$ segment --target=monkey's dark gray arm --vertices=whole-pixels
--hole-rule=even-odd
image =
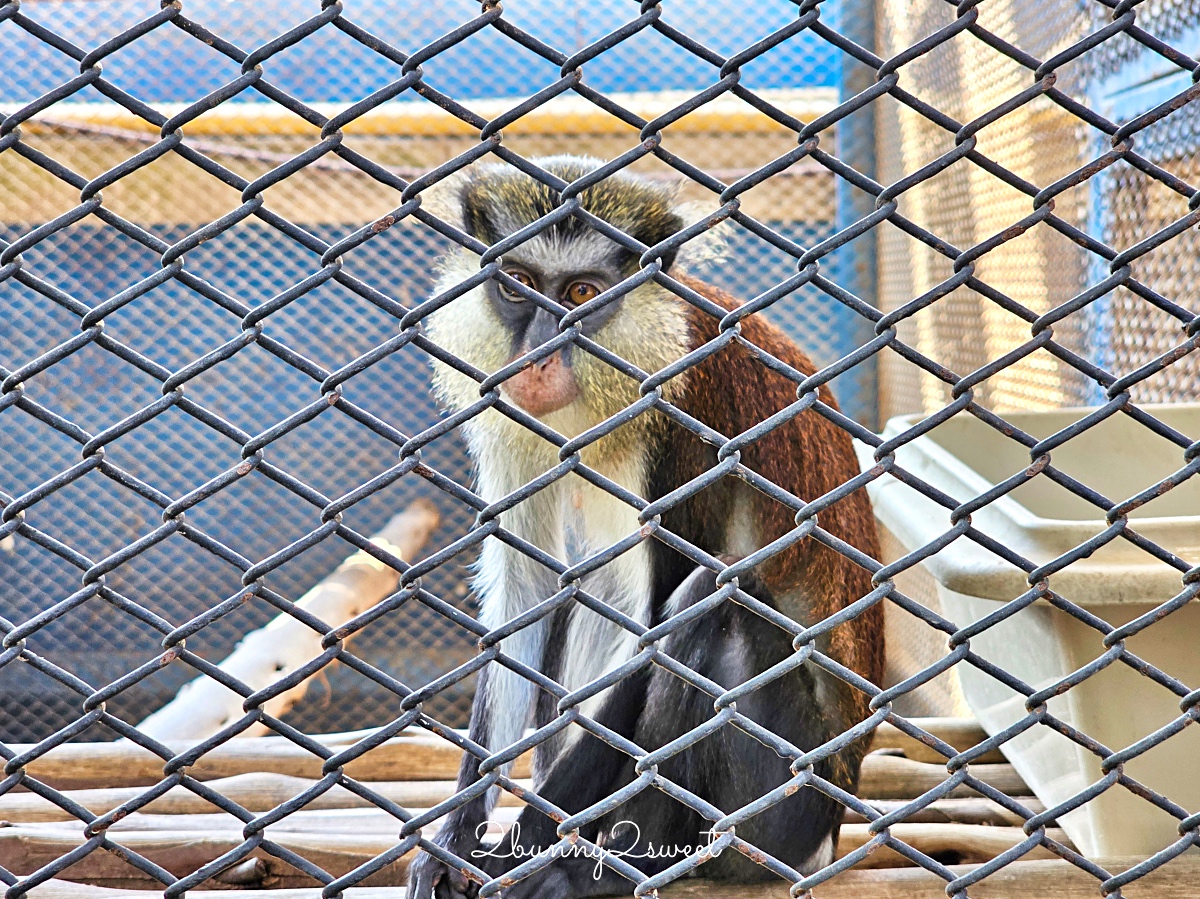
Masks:
[[[583,734],[555,761],[537,790],[540,797],[570,814],[576,814],[599,802],[633,778],[633,759],[592,734]],[[521,811],[518,821],[521,826],[510,829],[490,856],[483,859],[479,866],[496,876],[529,857],[514,850],[514,840],[526,848],[547,848],[558,842],[557,823],[530,805]],[[645,700],[649,671],[644,669],[628,676],[613,687],[596,717],[598,723],[628,739],[633,737]],[[582,829],[582,836],[594,840],[599,826],[594,823]]]
[[[477,586],[480,598],[480,620],[494,630],[542,599],[554,594],[558,588],[554,576],[498,541],[487,541],[481,551]],[[468,734],[473,742],[497,753],[520,740],[530,719],[535,695],[534,683],[521,674],[493,660],[480,671]],[[448,814],[433,842],[465,860],[477,864],[471,853],[478,848],[499,789],[493,788]],[[460,871],[422,852],[414,863],[409,876],[410,899],[470,899],[477,887]],[[549,625],[543,618],[503,638],[498,645],[505,656],[521,664],[540,671]],[[479,760],[467,752],[459,769],[458,790],[466,789],[479,781]],[[537,533],[532,525],[515,516],[505,522],[524,533]],[[551,515],[534,516],[536,525],[555,521]]]
[[[485,824],[496,802],[497,789],[493,788],[474,798],[447,815],[433,840],[437,845],[473,864],[478,864],[478,859],[471,858],[473,851],[478,848]],[[408,899],[468,899],[475,894],[477,887],[460,869],[448,865],[424,851],[413,862],[408,875]],[[481,745],[490,746],[493,728],[490,720],[489,699],[491,692],[491,666],[486,666],[480,673],[469,728],[469,739]],[[473,753],[465,752],[460,765],[456,790],[460,792],[478,782],[480,761]]]

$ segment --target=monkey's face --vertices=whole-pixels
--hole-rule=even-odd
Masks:
[[[686,353],[687,336],[686,313],[677,299],[653,284],[642,285],[621,296],[601,297],[636,270],[626,252],[599,234],[562,243],[539,236],[502,257],[502,276],[493,279],[430,316],[426,321],[430,338],[489,375],[528,355],[540,356],[500,384],[501,397],[570,437],[596,425],[639,399],[639,381],[571,341],[546,354],[547,345],[561,341],[563,312],[585,311],[577,326],[583,337],[647,372],[657,371]],[[440,398],[452,409],[462,408],[479,399],[478,384],[440,365],[435,380]],[[478,268],[477,257],[464,256],[445,266],[443,282],[448,287]]]
[[[581,343],[593,342],[645,372],[656,372],[688,352],[687,313],[679,300],[653,282],[643,283],[621,296],[601,296],[638,271],[637,256],[578,217],[567,215],[502,255],[501,274],[430,315],[425,321],[430,339],[489,375],[530,354],[538,356],[500,385],[501,397],[568,437],[577,435],[635,403],[640,397],[638,379],[603,360]],[[512,168],[484,167],[466,185],[461,198],[465,230],[485,244],[494,245],[552,213],[560,206],[559,194]],[[583,208],[647,245],[655,245],[683,226],[667,191],[660,185],[621,174],[586,189],[578,195]],[[460,410],[479,400],[479,385],[445,364],[435,364],[435,387],[443,404]],[[438,293],[478,273],[479,256],[463,251],[444,259]],[[565,182],[576,181],[597,167],[597,161],[566,157],[538,161]],[[576,323],[585,342],[562,342],[563,316],[577,310],[583,314]],[[497,412],[479,417],[472,429],[487,425],[517,440]],[[663,268],[671,266],[673,253],[664,253]]]
[[[596,303],[599,297],[623,280],[623,255],[617,246],[598,235],[591,238],[578,238],[565,244],[539,239],[513,251],[503,260],[502,277],[493,280],[486,287],[490,307],[510,336],[510,361],[541,352],[559,336],[562,324],[559,312],[546,304],[543,297],[553,300],[570,313],[578,311],[588,312],[577,324],[583,335],[592,340],[602,340],[607,325],[623,311],[624,297]],[[549,355],[544,355],[505,381],[500,390],[505,397],[539,419],[566,408],[581,398],[584,383],[591,393],[603,386],[596,381],[600,374],[585,351],[569,343]],[[583,397],[586,406],[603,407],[597,396]]]

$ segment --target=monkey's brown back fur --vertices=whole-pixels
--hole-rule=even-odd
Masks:
[[[728,438],[734,437],[796,401],[796,385],[755,358],[750,351],[734,342],[688,371],[686,388],[677,406]],[[741,463],[804,501],[813,501],[860,474],[849,434],[811,408],[741,450]],[[759,575],[776,596],[802,586],[808,596],[811,619],[800,624],[815,624],[872,591],[871,573],[810,537],[792,546],[759,567]],[[878,685],[883,675],[883,615],[879,603],[833,631],[826,651],[831,657]],[[865,490],[861,489],[818,513],[818,526],[874,558],[880,556],[874,519]],[[760,315],[751,315],[741,321],[741,336],[769,354],[808,376],[816,367],[790,339]],[[714,463],[713,453],[695,436],[676,426],[668,439],[688,441],[686,451],[670,454],[683,461],[675,476],[681,485],[699,476]],[[782,504],[768,499],[757,505],[765,544],[795,529],[794,513]],[[727,518],[728,491],[717,486],[698,493],[689,516],[717,525]],[[718,337],[718,320],[693,307],[690,314],[694,349]],[[677,276],[680,281],[729,311],[740,305],[731,295],[689,276]],[[844,693],[855,719],[866,717],[868,698],[855,689]],[[820,387],[820,401],[836,409],[836,402],[828,388]]]

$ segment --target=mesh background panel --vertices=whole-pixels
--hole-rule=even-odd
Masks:
[[[1120,374],[1130,372],[1177,347],[1188,338],[1180,321],[1124,288],[1114,293],[1106,307],[1108,337],[1107,356],[1113,370]],[[1117,247],[1130,246],[1170,224],[1180,216],[1188,202],[1129,166],[1121,166],[1106,179],[1105,240]],[[1194,227],[1133,264],[1134,276],[1161,295],[1192,310],[1200,297],[1200,235]],[[1200,111],[1192,105],[1148,128],[1138,139],[1138,151],[1172,173],[1193,183],[1200,177]],[[1193,353],[1133,388],[1132,395],[1139,402],[1185,401],[1200,398],[1200,359]],[[1193,4],[1196,21],[1200,21],[1200,4]]]
[[[1121,160],[1097,177],[1055,199],[1055,213],[1118,249],[1128,248],[1187,213],[1187,201]],[[1043,97],[981,130],[978,151],[1033,183],[1047,185],[1105,152],[1108,141]],[[1029,212],[1026,197],[964,160],[904,194],[900,211],[965,250],[1019,220]],[[902,69],[901,85],[962,122],[977,117],[1026,87],[1029,72],[969,36],[962,35]],[[1175,347],[1185,338],[1179,321],[1121,287],[1113,293],[1054,326],[1061,344],[1123,375]],[[963,376],[1026,340],[1029,326],[971,290],[960,288],[900,325],[900,337]],[[1039,313],[1108,276],[1085,252],[1045,225],[1036,225],[1020,239],[1005,244],[981,258],[976,274],[990,285]],[[980,7],[979,24],[1044,60],[1104,24],[1093,9],[1062,0],[1033,4],[1005,0]],[[1007,368],[975,389],[978,401],[997,411],[1078,405],[1100,400],[1099,388],[1043,351]],[[954,147],[952,135],[886,97],[877,104],[878,181],[890,184]],[[889,311],[935,287],[953,273],[950,261],[886,224],[879,232],[879,302]],[[1194,308],[1200,247],[1194,228],[1134,264],[1134,275],[1172,302]],[[1195,180],[1200,142],[1200,112],[1189,106],[1138,134],[1137,152],[1183,178]],[[880,417],[941,408],[950,399],[943,385],[886,350],[880,361]],[[1139,50],[1137,44],[1120,34],[1060,73],[1056,86],[1092,108],[1103,104],[1106,78]],[[878,53],[888,56],[954,19],[954,7],[930,5],[916,11],[900,0],[878,3]],[[1138,6],[1138,25],[1163,40],[1180,39],[1196,53],[1200,4],[1190,0],[1163,0]],[[1192,356],[1133,388],[1133,398],[1142,402],[1191,400],[1200,396],[1199,362]]]
[[[238,462],[239,446],[174,409],[108,446],[107,457],[160,490],[177,497]],[[241,572],[182,539],[173,538],[109,575],[108,584],[179,624],[238,591]],[[176,368],[236,335],[239,321],[173,283],[124,307],[113,320],[113,334],[162,364]],[[155,655],[159,636],[94,600],[37,633],[29,646],[96,685],[107,683]],[[394,448],[344,417],[322,416],[267,451],[271,462],[329,495],[339,495],[395,464]],[[263,559],[310,528],[313,508],[269,480],[255,476],[199,505],[188,517],[249,559]],[[253,434],[295,412],[296,397],[311,392],[311,383],[268,354],[256,350],[236,357],[189,384],[188,396]],[[139,508],[103,477],[85,477],[63,494],[29,512],[29,522],[96,559],[145,534],[160,516],[148,502]],[[30,258],[31,269],[81,299],[95,302],[132,280],[138,269],[157,264],[156,256],[113,231],[80,224],[42,245]],[[395,333],[396,321],[335,286],[281,313],[279,337],[324,366],[343,365]],[[247,226],[203,246],[194,271],[234,295],[264,299],[309,273],[311,254],[264,226]],[[99,430],[151,399],[157,385],[84,352],[28,383],[33,397],[90,429]],[[416,605],[360,635],[365,657],[397,677],[423,683],[472,649],[441,617]],[[411,434],[438,415],[425,384],[426,363],[413,350],[392,357],[345,394]],[[5,581],[2,601],[8,617],[24,619],[78,590],[78,576],[26,540],[3,560],[17,577]],[[26,418],[10,425],[0,455],[8,492],[19,494],[71,465],[73,453],[59,434]],[[394,239],[374,242],[348,266],[403,280],[429,282],[426,264],[440,249],[423,233],[398,229]],[[4,704],[42,703],[47,711],[38,728],[26,728],[9,739],[34,739],[79,714],[63,704],[67,693],[35,673],[12,665],[0,687]],[[57,308],[16,287],[12,301],[29,326],[3,335],[5,359],[30,359],[62,338]],[[321,544],[271,576],[277,591],[295,599],[353,550],[337,540]],[[217,621],[188,642],[204,656],[220,660],[243,634],[272,618],[276,610],[261,601]],[[350,729],[354,715],[385,719],[388,694],[346,668],[332,675],[352,701],[339,729]],[[120,694],[118,710],[138,718],[173,695],[186,671],[175,667]],[[405,481],[384,498],[374,498],[346,513],[369,534],[417,495],[432,495],[420,482]],[[431,445],[423,455],[431,466],[457,480],[470,480],[469,466],[458,442],[444,440]],[[467,594],[465,571],[453,564],[426,579],[428,588],[442,598],[463,602]],[[444,523],[432,543],[447,543],[469,527],[470,515],[452,503],[440,502]],[[469,695],[451,690],[440,705],[448,718],[460,721],[469,705]],[[192,229],[175,225],[155,230],[166,240],[178,240]],[[345,235],[347,227],[313,228],[331,241]],[[307,704],[319,705],[320,692],[293,713],[303,721]],[[21,719],[6,718],[7,728],[22,728]],[[97,639],[108,649],[96,654]]]
[[[964,251],[1011,226],[1029,214],[1029,198],[969,161],[962,160],[901,196],[900,212]],[[1028,86],[1029,71],[964,32],[901,70],[900,85],[962,123],[980,116]],[[972,290],[960,287],[900,325],[900,338],[962,376],[999,357],[1029,339],[1029,324]],[[1035,225],[1019,239],[1005,243],[979,260],[975,276],[1039,314],[1083,290],[1089,274],[1087,252],[1044,224]],[[1043,96],[978,132],[978,151],[1023,178],[1039,185],[1052,183],[1090,160],[1092,148],[1084,142],[1077,120]],[[1004,370],[975,389],[976,400],[993,409],[1046,409],[1085,401],[1089,389],[1080,375],[1040,350]],[[1032,4],[1002,0],[979,8],[979,24],[1040,58],[1047,58],[1089,32],[1091,23],[1075,3],[1061,0]],[[878,181],[891,184],[954,148],[953,134],[886,97],[877,106]],[[936,287],[954,274],[951,261],[886,223],[879,231],[879,307],[890,311]],[[949,392],[938,382],[887,350],[880,363],[881,419],[905,412],[932,411],[949,402]],[[927,4],[916,10],[902,0],[881,0],[877,7],[878,52],[886,58],[955,19],[952,5]],[[1055,212],[1078,228],[1087,224],[1087,186],[1056,197]],[[1069,349],[1083,350],[1091,323],[1087,311],[1057,324],[1054,335]],[[1073,96],[1081,89],[1069,72],[1056,85]]]

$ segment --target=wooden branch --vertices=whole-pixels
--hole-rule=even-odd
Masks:
[[[246,635],[233,652],[218,667],[256,691],[282,679],[322,653],[321,635],[289,614],[281,613],[266,626]],[[305,594],[296,605],[333,627],[339,626],[382,600],[397,589],[400,573],[362,550],[348,557],[335,571]],[[201,676],[184,686],[172,701],[137,725],[143,733],[161,741],[203,741],[243,715],[243,697],[207,676]],[[438,524],[439,514],[431,502],[420,499],[389,521],[382,531],[370,540],[395,556],[413,560]],[[279,718],[306,693],[311,677],[265,702],[262,707],[268,714]],[[244,737],[267,733],[265,726],[257,724],[240,734]]]
[[[271,810],[316,785],[316,780],[269,773],[250,773],[209,781],[205,784],[249,811],[259,813]],[[455,791],[454,780],[374,782],[369,787],[381,796],[406,808],[434,807],[449,798]],[[11,792],[0,797],[0,822],[24,823],[78,822],[77,818],[48,800],[32,792]],[[181,785],[177,786],[140,809],[141,814],[183,816],[215,813],[219,808]],[[144,789],[137,787],[73,790],[66,793],[69,798],[95,814],[103,815],[143,794]],[[358,809],[377,808],[371,802],[340,786],[335,786],[309,801],[304,810]],[[523,805],[514,795],[502,790],[499,801],[500,806]],[[531,787],[531,781],[524,779],[519,781],[523,786]]]
[[[1019,861],[1007,865],[969,889],[972,899],[1098,899],[1098,880],[1063,860]],[[847,871],[813,890],[814,899],[945,899],[945,880],[920,868],[906,868]],[[1125,899],[1195,899],[1200,878],[1200,857],[1185,853],[1121,890]],[[789,885],[781,881],[752,885],[730,885],[690,879],[678,881],[662,890],[663,899],[789,899]],[[115,889],[53,879],[30,890],[29,899],[150,899],[161,894],[161,888],[152,892],[148,883],[131,897],[129,889]],[[238,899],[321,899],[320,887],[298,889],[242,890]],[[403,887],[357,887],[344,891],[345,899],[406,899]],[[1113,874],[1123,872],[1141,859],[1100,860],[1101,867]],[[188,899],[226,899],[228,892],[207,889],[188,891]],[[974,870],[972,865],[955,865],[948,869],[958,878]]]

